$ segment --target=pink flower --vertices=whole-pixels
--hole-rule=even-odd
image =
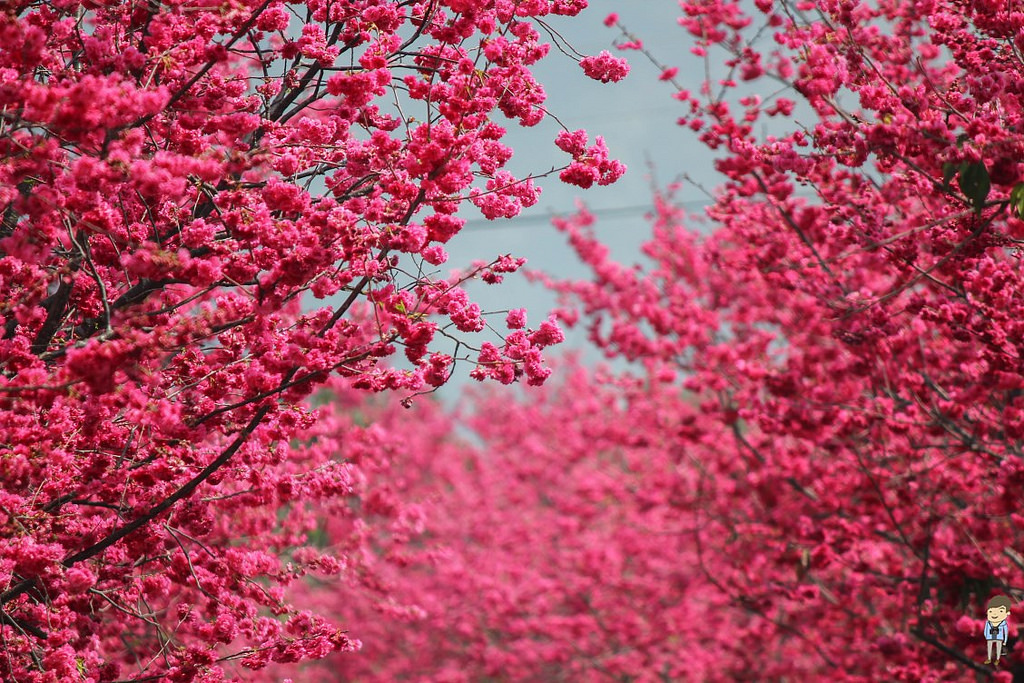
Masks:
[[[65,576],[69,592],[73,594],[80,594],[85,592],[96,583],[96,577],[92,572],[85,568],[81,567],[72,567],[66,572]]]
[[[607,185],[618,179],[626,170],[625,165],[618,161],[609,159],[607,148],[602,137],[597,135],[594,146],[587,148],[588,137],[585,131],[578,130],[573,132],[563,131],[558,134],[555,141],[559,148],[573,155],[574,159],[560,174],[560,179],[567,183],[576,185],[585,189],[596,183],[600,185]]]
[[[529,340],[531,344],[537,347],[544,347],[560,343],[564,341],[564,336],[560,328],[554,318],[549,317],[548,319],[541,323],[540,327],[534,332],[529,335]]]
[[[586,57],[579,63],[587,76],[605,83],[620,81],[626,77],[630,69],[626,59],[615,57],[605,50],[598,55]]]
[[[445,249],[439,245],[432,245],[422,249],[421,254],[425,261],[433,265],[440,265],[448,260],[448,255]]]
[[[973,619],[966,615],[962,615],[957,621],[955,625],[956,631],[963,634],[974,634],[978,629],[979,620]]]
[[[585,153],[588,140],[588,136],[585,130],[580,129],[572,132],[566,131],[559,132],[555,139],[555,143],[558,148],[576,157],[583,155]]]
[[[513,309],[509,311],[506,317],[506,324],[509,329],[520,329],[526,326],[526,310],[521,308],[519,309]]]

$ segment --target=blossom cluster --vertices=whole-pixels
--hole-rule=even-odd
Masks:
[[[583,129],[574,131],[563,131],[558,134],[555,141],[557,147],[572,156],[573,160],[568,167],[562,170],[559,177],[565,182],[585,189],[591,187],[595,182],[599,185],[609,185],[622,176],[626,169],[621,162],[609,158],[607,146],[601,136],[597,136],[593,145],[588,147],[588,135]]]
[[[634,414],[668,401],[665,417],[637,428],[648,440],[664,439],[660,454],[691,482],[686,494],[664,501],[699,552],[699,573],[713,588],[692,603],[691,619],[710,601],[725,600],[738,649],[727,648],[707,680],[845,677],[861,680],[959,680],[985,671],[976,658],[979,620],[992,593],[1021,597],[1020,517],[1021,431],[1022,270],[1013,248],[1023,237],[1024,170],[1019,164],[1024,103],[1020,83],[1023,16],[992,4],[937,0],[922,4],[722,2],[682,2],[680,24],[693,38],[692,51],[707,63],[709,80],[696,92],[677,89],[681,118],[717,156],[716,169],[726,178],[706,216],[712,231],[700,237],[670,191],[656,197],[647,268],[626,268],[594,237],[587,212],[556,222],[592,273],[591,282],[545,280],[581,309],[592,339],[609,356],[629,359],[644,380],[642,395],[625,391]],[[626,511],[650,495],[639,486],[621,504]],[[660,67],[665,80],[676,86],[672,68]]]
[[[627,373],[581,369],[512,403],[505,397],[478,398],[433,458],[409,452],[410,494],[431,499],[432,554],[392,578],[418,597],[424,612],[413,620],[378,623],[365,640],[368,659],[347,659],[345,673],[361,680],[708,680],[1012,680],[1017,672],[984,666],[983,608],[995,593],[1024,599],[1024,521],[1019,498],[1024,475],[1024,267],[1017,248],[1024,237],[1024,88],[1024,15],[1001,4],[943,0],[909,3],[683,0],[679,25],[710,76],[700,89],[680,90],[669,67],[658,65],[680,108],[679,121],[713,152],[724,181],[701,218],[682,210],[678,185],[655,195],[644,266],[620,264],[594,234],[595,216],[584,210],[554,222],[591,273],[584,281],[538,276],[562,296],[561,322],[584,325],[596,349],[629,365]],[[586,134],[564,132],[556,143],[590,173]],[[526,315],[513,308],[505,323],[520,332]],[[626,35],[629,49],[647,51],[642,42]]]
[[[465,223],[463,206],[492,219],[512,217],[538,199],[536,179],[515,177],[505,168],[514,153],[504,142],[507,121],[530,127],[545,117],[545,93],[530,69],[549,52],[536,23],[551,14],[574,16],[587,5],[580,0],[518,2],[358,0],[352,2],[253,0],[225,3],[24,1],[0,10],[0,398],[0,638],[0,679],[21,681],[218,680],[359,648],[359,624],[338,622],[312,605],[298,608],[288,592],[313,577],[372,595],[378,606],[399,607],[375,575],[371,549],[390,543],[397,552],[423,531],[423,509],[400,499],[374,435],[320,407],[325,388],[355,405],[351,392],[396,392],[402,397],[445,384],[457,359],[438,348],[438,329],[469,335],[485,328],[486,318],[461,288],[463,281],[408,270],[401,258],[438,266]],[[561,336],[547,323],[506,344],[505,358],[536,384],[547,376],[540,353]],[[512,256],[493,258],[480,272],[494,283],[523,264]],[[401,347],[412,370],[389,362]],[[506,381],[486,357],[483,371]]]

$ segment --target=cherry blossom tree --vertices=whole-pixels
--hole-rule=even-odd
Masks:
[[[560,371],[556,386],[525,392],[517,402],[494,393],[474,397],[470,413],[451,417],[429,402],[415,405],[412,414],[421,429],[405,433],[399,428],[411,413],[388,410],[378,413],[374,425],[386,443],[403,501],[423,508],[425,519],[416,540],[398,550],[404,560],[377,567],[393,597],[415,602],[415,610],[388,608],[308,583],[297,600],[320,601],[364,625],[359,655],[327,659],[311,678],[329,680],[408,680],[467,681],[490,680],[714,680],[720,660],[738,646],[727,632],[711,628],[714,617],[728,611],[728,603],[699,572],[699,556],[690,522],[679,515],[699,502],[699,476],[676,450],[663,425],[681,417],[671,390],[660,401],[636,379],[594,377],[580,366],[569,366]],[[454,434],[455,426],[471,430],[479,442],[469,443]],[[393,546],[381,545],[379,558],[395,556]],[[693,419],[700,413],[692,405],[686,414]]]
[[[374,580],[372,547],[417,526],[416,512],[388,501],[387,462],[367,435],[360,460],[356,426],[321,406],[318,392],[387,392],[402,399],[443,385],[457,360],[436,341],[443,335],[460,341],[479,377],[539,384],[549,375],[540,353],[562,337],[553,320],[477,347],[468,335],[484,329],[485,317],[461,286],[470,275],[496,282],[523,262],[506,254],[455,278],[436,274],[470,204],[490,219],[514,216],[539,196],[533,177],[516,178],[504,168],[514,151],[502,143],[505,120],[531,127],[545,117],[544,92],[530,68],[549,51],[538,31],[548,14],[574,16],[587,5],[582,0],[329,0],[137,1],[13,0],[0,9],[0,522],[0,677],[8,681],[225,680],[275,663],[291,663],[358,648],[358,624],[332,622],[314,608],[299,609],[287,600],[287,586],[310,571],[337,578],[389,605],[388,593]],[[559,174],[579,186],[613,182],[625,169],[582,131],[565,131],[556,143],[570,155]],[[626,75],[624,59],[601,55],[581,60],[581,75],[612,82]],[[387,362],[402,347],[409,370]]]
[[[348,659],[361,679],[509,680],[955,680],[1014,677],[983,665],[982,623],[986,601],[996,593],[1024,599],[1024,535],[1020,505],[1024,411],[1024,281],[1017,247],[1024,239],[1024,79],[1024,14],[1000,3],[929,0],[914,3],[682,0],[680,23],[709,78],[698,93],[676,85],[677,67],[661,62],[613,15],[605,23],[622,31],[619,47],[651,58],[682,109],[679,121],[716,153],[723,180],[703,221],[677,208],[677,185],[656,195],[644,265],[620,265],[594,235],[588,211],[555,222],[593,274],[587,282],[538,276],[565,296],[562,322],[587,325],[594,346],[631,364],[630,374],[602,379],[579,372],[522,400],[482,399],[464,418],[478,440],[430,462],[411,455],[409,499],[434,500],[425,544],[447,549],[448,562],[410,566],[394,576],[426,611],[422,621],[377,623],[365,642],[373,657]]]

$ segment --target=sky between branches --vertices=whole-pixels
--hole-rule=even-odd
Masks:
[[[588,56],[607,50],[630,61],[631,73],[623,82],[603,84],[584,77],[577,63],[553,46],[548,57],[535,67],[536,76],[548,93],[547,107],[570,131],[581,128],[604,137],[612,155],[627,165],[627,174],[613,185],[584,190],[558,182],[557,173],[536,182],[543,190],[539,203],[512,220],[489,221],[470,211],[466,228],[446,246],[450,256],[447,266],[458,267],[506,253],[527,258],[526,269],[538,269],[565,278],[585,278],[587,273],[549,219],[553,214],[565,215],[575,210],[575,201],[582,200],[597,217],[596,232],[618,261],[629,265],[641,259],[640,246],[650,231],[642,216],[651,205],[651,167],[656,185],[662,187],[683,173],[710,191],[719,182],[710,150],[697,142],[694,133],[675,125],[685,106],[672,99],[673,85],[658,80],[659,72],[640,51],[617,51],[611,43],[622,36],[617,28],[606,27],[602,21],[611,12],[665,65],[680,67],[676,79],[683,87],[698,91],[705,74],[700,61],[689,53],[690,37],[678,24],[679,8],[675,0],[648,0],[626,3],[611,0],[592,0],[581,16],[568,20],[551,16],[550,26],[575,49]],[[517,151],[508,166],[517,177],[563,165],[567,158],[552,143],[561,126],[550,116],[534,128],[522,129],[513,122],[498,121],[510,131],[504,142]],[[499,285],[472,283],[466,289],[486,312],[515,306],[528,308],[530,326],[538,324],[556,304],[555,297],[538,284],[531,284],[518,272]],[[436,392],[445,402],[456,401],[470,383],[468,366],[457,367],[451,382]],[[699,189],[688,183],[678,195],[688,210],[700,212],[709,200]],[[579,326],[568,330],[561,351],[586,348],[586,330]],[[582,357],[590,363],[600,359],[592,349]]]

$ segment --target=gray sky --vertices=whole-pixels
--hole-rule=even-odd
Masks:
[[[535,75],[548,94],[547,107],[570,131],[580,128],[604,137],[612,156],[628,166],[627,174],[613,185],[585,190],[561,183],[555,174],[537,182],[543,191],[539,202],[515,219],[490,221],[469,213],[467,227],[447,245],[450,259],[442,268],[463,266],[475,259],[488,259],[506,252],[527,258],[527,267],[567,278],[586,278],[587,270],[579,264],[562,235],[549,223],[551,215],[573,213],[576,200],[582,200],[596,216],[595,232],[618,261],[631,265],[641,259],[639,248],[650,232],[643,215],[652,206],[648,160],[654,165],[658,186],[663,186],[684,172],[710,190],[719,182],[710,150],[698,143],[693,132],[675,125],[676,119],[685,113],[683,104],[672,99],[673,86],[658,80],[659,71],[638,51],[617,51],[611,43],[620,36],[618,29],[605,27],[602,20],[614,10],[622,22],[664,64],[681,67],[677,78],[685,88],[698,89],[703,78],[703,63],[688,53],[691,38],[676,22],[680,10],[675,0],[636,0],[626,3],[609,0],[590,0],[590,7],[576,18],[551,17],[550,25],[580,53],[597,55],[603,49],[630,60],[631,73],[623,82],[603,84],[586,77],[576,62],[553,47],[548,57],[535,67]],[[564,165],[569,157],[552,144],[560,128],[554,120],[548,119],[533,128],[522,129],[513,122],[498,121],[510,131],[504,141],[516,151],[508,169],[518,176]],[[532,285],[515,273],[498,286],[474,282],[466,287],[471,297],[486,311],[525,306],[531,327],[539,323],[556,304],[555,297],[539,285]],[[468,381],[469,364],[458,366],[451,382],[436,393],[447,402],[458,398]],[[698,213],[707,200],[697,188],[686,186],[679,195],[690,210]],[[562,349],[586,347],[586,332],[579,326],[569,331]],[[503,328],[503,316],[495,316],[492,325]],[[597,353],[587,353],[587,360],[597,360]],[[473,338],[474,346],[484,339]]]

